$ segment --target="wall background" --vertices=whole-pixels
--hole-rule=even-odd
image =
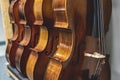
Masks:
[[[112,76],[111,74],[111,80],[120,80],[120,0],[112,0],[112,14],[111,19],[109,32],[107,34],[106,38],[106,42],[107,46],[106,44],[107,50],[107,52],[111,55],[110,60],[111,70],[112,74],[111,72]]]
[[[4,32],[2,20],[1,9],[1,4],[0,7],[0,42],[3,41],[1,42],[5,41],[5,38],[4,35],[5,37]]]
[[[4,30],[5,34],[5,39],[7,44],[7,39],[12,37],[13,33],[12,32],[12,24],[11,26],[9,16],[8,12],[9,4],[9,0],[0,0],[0,5],[1,9],[0,9],[2,17],[1,18],[3,22],[3,26],[2,26]]]

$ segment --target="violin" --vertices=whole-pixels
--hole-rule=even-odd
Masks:
[[[13,25],[13,37],[10,39],[8,39],[8,42],[6,50],[6,58],[8,62],[9,62],[12,67],[15,67],[14,62],[14,58],[12,57],[16,54],[13,53],[16,51],[17,43],[18,43],[24,38],[22,36],[24,32],[24,27],[23,26],[19,24],[19,20],[18,16],[17,12],[18,14],[18,0],[15,0],[11,1],[9,8],[10,23]]]
[[[108,29],[111,13],[111,0],[94,0],[92,1],[90,0],[88,4],[92,4],[89,8],[88,14],[89,12],[87,27],[87,31],[85,41],[85,45],[84,49],[85,48],[83,52],[84,52],[84,56],[81,74],[82,77],[78,77],[81,78],[81,80],[110,80],[110,71],[109,60],[108,62],[109,58],[108,55],[105,50],[105,40],[104,42],[106,31],[107,33]],[[92,17],[90,18],[89,16],[91,15]]]

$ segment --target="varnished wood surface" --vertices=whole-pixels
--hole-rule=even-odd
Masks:
[[[34,38],[32,34],[35,34],[33,33],[32,32],[30,27],[25,27],[25,32],[23,38],[23,40],[19,43],[15,53],[15,58],[14,56],[15,60],[15,65],[18,71],[23,72],[24,75],[26,76],[23,70],[20,70],[21,60],[22,58],[26,59],[28,57],[26,56],[25,58],[23,54],[26,53],[25,55],[28,55],[26,49],[27,51],[26,46],[30,45],[30,42],[32,42],[31,47],[34,43],[33,44],[33,40],[35,37]],[[24,66],[22,63],[23,67],[24,67]],[[24,62],[25,62],[25,61],[24,60]]]
[[[49,39],[46,37],[44,36],[47,36],[45,35],[51,36],[51,34],[50,32],[49,35],[48,34],[48,31],[47,33],[46,28],[43,27],[44,30],[42,31],[40,35],[42,35],[39,39],[41,40],[38,40],[42,42],[38,42],[38,44],[33,48],[31,50],[27,63],[26,67],[26,71],[28,78],[32,80],[36,80],[43,79],[44,73],[47,67],[49,61],[49,57],[45,54],[50,54],[52,48],[53,49],[52,45],[54,44],[51,45],[47,46],[49,43],[51,44],[51,40],[49,37]],[[48,43],[44,46],[43,47],[43,43]],[[55,31],[54,34],[56,35]]]
[[[84,80],[84,74],[83,76],[84,70],[86,75],[89,77],[93,73],[95,66],[96,68],[96,63],[95,65],[93,59],[88,59],[84,58],[84,51],[95,51],[97,47],[96,46],[96,40],[94,40],[94,38],[91,39],[92,32],[92,28],[93,24],[91,24],[93,19],[93,15],[92,12],[93,10],[89,4],[91,4],[92,3],[88,0],[58,0],[30,0],[32,1],[24,0],[20,0],[17,4],[16,12],[14,13],[19,13],[19,15],[15,16],[17,20],[16,23],[20,25],[18,26],[23,26],[19,24],[27,24],[30,31],[24,32],[23,40],[19,43],[20,45],[19,46],[14,44],[15,46],[12,48],[15,53],[16,51],[16,57],[10,59],[14,59],[15,59],[16,63],[17,69],[21,72],[31,80]],[[111,11],[111,4],[109,0],[104,0],[104,7],[105,29],[107,32]],[[93,61],[92,69],[89,65],[88,65],[90,60]],[[106,77],[100,77],[104,80],[109,78],[109,70],[108,73],[108,78]],[[91,41],[89,41],[90,38],[93,42],[94,43],[92,47],[90,45]],[[86,70],[87,71],[90,71],[87,69],[91,69],[90,74],[87,72],[89,74],[86,74]],[[11,17],[12,23],[14,23],[14,18]],[[8,46],[12,46],[11,42]],[[11,54],[11,56],[14,56],[15,54]],[[35,25],[40,25],[38,26],[33,26]],[[14,60],[13,61],[12,63],[14,64]],[[98,62],[95,60],[95,63]],[[12,12],[12,8],[10,11]],[[10,50],[7,51],[10,52]],[[37,27],[39,28],[34,28]]]
[[[18,27],[15,23],[14,25],[14,33],[12,38],[7,40],[9,41],[8,42],[6,50],[6,57],[9,62],[11,62],[9,60],[9,56],[12,46],[14,46],[13,43],[13,41],[17,40],[18,34]]]
[[[33,10],[34,15],[35,13],[34,17],[37,18],[38,18],[42,21],[39,21],[44,23],[42,24],[41,22],[40,26],[41,24],[41,28],[39,36],[38,42],[33,49],[32,47],[30,51],[29,55],[30,53],[26,66],[26,72],[29,79],[34,80],[38,80],[42,77],[40,76],[43,76],[44,70],[45,70],[47,66],[45,65],[47,65],[46,62],[48,63],[49,60],[46,60],[49,58],[44,54],[49,54],[51,51],[53,39],[51,35],[52,34],[54,33],[56,35],[54,31],[53,29],[52,31],[53,19],[52,8],[51,4],[52,0],[43,0],[45,1],[41,0],[42,1],[38,0],[34,0],[35,4],[36,2],[40,2],[38,3],[42,5],[40,6],[39,4],[40,9],[39,7],[40,10],[38,11],[40,12],[37,12]],[[38,5],[33,5],[35,6],[31,6],[34,8],[38,7]],[[39,16],[36,15],[39,13],[39,15],[41,14],[41,16]],[[46,14],[44,14],[42,16],[42,12]],[[31,62],[33,63],[31,66]],[[43,9],[42,7],[43,5]]]
[[[42,9],[42,0],[41,1],[39,0],[30,0],[32,1],[27,1],[26,0],[25,5],[18,5],[20,6],[19,8],[21,9],[19,9],[22,14],[22,16],[24,16],[25,17],[23,22],[25,22],[26,23],[23,23],[21,24],[27,24],[30,25],[32,31],[32,35],[28,34],[28,36],[26,36],[24,37],[27,38],[22,41],[20,43],[21,47],[20,45],[18,49],[17,48],[16,61],[16,65],[18,70],[22,72],[25,76],[29,76],[26,70],[27,70],[26,67],[27,65],[31,66],[33,66],[29,64],[30,62],[29,63],[29,58],[31,54],[31,52],[30,48],[32,48],[32,50],[37,50],[41,52],[41,51],[45,49],[48,41],[48,32],[47,28],[43,26],[43,22]],[[34,9],[38,8],[39,6],[41,10],[38,12]],[[29,40],[26,40],[28,37],[29,36],[30,36],[30,43],[29,41]],[[35,21],[40,22],[39,24],[35,23]],[[28,42],[29,42],[29,43],[26,45],[23,44],[27,42]],[[41,6],[40,6],[37,4],[41,4]],[[36,25],[41,25],[39,26],[34,26]],[[37,39],[34,37],[37,36]],[[26,18],[27,23],[26,22],[25,21]],[[31,12],[31,14],[28,13]],[[35,66],[34,64],[33,67]],[[37,5],[35,5],[36,3]],[[31,71],[30,69],[29,71]],[[34,73],[33,71],[32,73]],[[24,4],[24,1],[23,2]],[[25,10],[22,10],[23,9]],[[38,16],[39,15],[41,16]],[[31,61],[31,58],[30,59]]]
[[[51,53],[54,54],[50,57],[54,60],[52,61],[51,59],[48,65],[45,73],[44,80],[50,80],[54,78],[52,77],[50,77],[50,75],[54,75],[55,80],[58,80],[61,74],[62,69],[66,67],[64,66],[66,66],[68,61],[66,61],[70,58],[72,50],[73,43],[71,42],[72,40],[72,35],[71,37],[72,33],[68,31],[64,31],[60,30],[59,32],[58,41],[59,41],[57,47],[56,45],[57,49],[56,48],[55,52]],[[55,69],[51,72],[52,71],[48,68],[51,67],[54,66],[53,69]],[[60,72],[55,72],[58,71]],[[57,64],[56,62],[57,60]],[[55,67],[57,68],[54,68]]]
[[[64,28],[68,28],[69,27],[68,22],[67,7],[66,9],[67,5],[66,7],[67,3],[67,1],[63,0],[64,1],[58,0],[53,0],[53,4],[52,2],[53,6],[53,8],[55,20],[55,26],[54,24],[55,27]]]
[[[77,53],[77,48],[79,44],[79,41],[80,43],[83,36],[84,32],[86,25],[85,27],[86,21],[86,8],[84,7],[88,6],[84,4],[86,4],[86,1],[85,0],[83,1],[74,0],[76,1],[72,2],[72,0],[63,0],[60,4],[60,2],[55,0],[53,1],[54,3],[57,2],[57,6],[53,4],[54,6],[55,20],[56,22],[54,23],[60,23],[62,24],[53,25],[59,29],[60,28],[65,28],[65,27],[66,26],[66,28],[70,29],[71,29],[71,36],[73,40],[72,40],[71,40],[73,45],[74,45],[76,46],[71,46],[71,52],[70,50],[69,54],[73,56],[68,56],[70,57],[69,58],[66,62],[68,63],[66,65],[63,63],[65,62],[61,63],[62,65],[63,66],[67,66],[61,69],[61,71],[63,73],[58,74],[60,73],[56,73],[56,76],[59,76],[55,79],[58,80],[58,79],[65,80],[69,80],[70,78],[71,73],[68,72],[70,72],[69,70],[73,71],[72,70],[72,68],[70,68],[70,65],[73,60],[74,61],[73,59],[77,59],[76,55],[80,55],[78,54]],[[47,75],[47,73],[45,76],[45,77],[47,76],[48,77],[49,76],[50,78],[48,79],[50,80],[53,78],[51,77],[49,75],[53,75],[52,74],[51,72],[51,74]],[[60,57],[61,56],[63,55],[57,55],[55,58],[55,59]],[[64,25],[63,27],[63,24],[66,23],[69,25]],[[66,54],[67,52],[68,51],[64,51],[64,54]],[[63,18],[61,17],[60,16],[60,15],[64,16]],[[57,59],[58,62],[61,60]],[[76,49],[74,52],[74,48]],[[73,51],[73,55],[72,55],[72,51]],[[75,38],[76,41],[74,41]],[[70,61],[71,61],[70,64],[69,62]],[[53,64],[54,66],[56,65],[54,64]],[[58,15],[59,12],[59,17]],[[69,20],[64,20],[67,19]],[[78,6],[79,8],[77,8]],[[81,17],[82,15],[82,19]],[[69,65],[67,65],[68,64],[69,63]],[[75,4],[72,4],[73,3]],[[78,5],[79,3],[79,6]],[[77,7],[76,6],[77,4]],[[83,10],[80,10],[81,9]],[[72,57],[72,60],[71,58]]]
[[[48,40],[48,31],[46,27],[40,27],[40,32],[38,42],[34,49],[32,50],[36,49],[34,50],[39,50],[37,51],[41,52],[46,48]]]
[[[12,18],[11,21],[12,19],[11,23],[13,24],[13,38],[9,39],[8,41],[9,41],[7,46],[6,53],[6,57],[8,61],[9,63],[10,61],[10,64],[14,67],[15,67],[14,62],[14,58],[12,57],[16,55],[15,54],[14,52],[15,52],[17,47],[17,43],[21,41],[23,37],[22,36],[24,30],[23,26],[19,24],[18,10],[18,0],[15,0],[14,2],[13,0],[9,8],[10,17]]]
[[[44,0],[29,0],[31,1],[26,0],[22,0],[18,3],[20,3],[19,8],[20,15],[18,15],[22,18],[21,19],[20,23],[25,24],[34,25],[32,24],[37,25],[42,25],[43,23],[42,12],[41,8],[42,10],[42,1]]]
[[[32,51],[30,54],[26,68],[27,72],[26,70],[27,74],[27,75],[30,80],[43,80],[44,73],[47,67],[47,66],[49,59],[44,53],[38,54],[38,52],[36,51]],[[31,65],[31,66],[30,67],[30,65]]]
[[[26,24],[27,23],[25,13],[25,5],[27,0],[19,0],[19,8],[18,6],[19,11],[18,9],[19,13],[20,21],[19,20],[20,24]]]
[[[33,0],[29,1],[25,0],[20,0],[19,3],[20,3],[19,6],[19,15],[21,20],[20,23],[26,25],[27,27],[31,29],[31,33],[27,31],[28,32],[24,33],[24,39],[18,44],[20,44],[18,48],[16,53],[16,57],[15,62],[16,60],[16,66],[18,70],[18,71],[22,72],[25,76],[27,76],[26,71],[26,66],[30,53],[30,48],[32,48],[36,46],[36,50],[38,47],[38,46],[40,47],[44,47],[46,45],[40,46],[39,45],[41,43],[44,44],[43,42],[45,42],[40,38],[44,38],[46,36],[42,35],[41,37],[41,33],[47,35],[46,33],[47,29],[46,31],[43,29],[39,27],[41,27],[43,23],[42,13],[40,10],[39,12],[35,10],[39,7],[42,7],[42,4],[40,0]],[[37,22],[34,26],[35,21],[40,22],[38,25]],[[41,4],[41,6],[35,5],[36,4]],[[31,14],[29,13],[30,11],[31,13]],[[37,46],[35,45],[38,44]]]
[[[18,71],[22,72],[26,77],[26,67],[25,69],[27,61],[27,60],[29,56],[30,50],[28,49],[35,46],[35,43],[36,45],[38,40],[40,28],[38,26],[34,26],[33,28],[32,26],[32,32],[28,33],[27,31],[24,37],[25,38],[27,39],[23,39],[23,42],[22,40],[17,49],[15,58],[17,58],[15,60],[16,66],[18,70]],[[30,43],[26,43],[26,41],[28,42]]]
[[[17,0],[13,0],[15,1],[11,1],[11,3],[9,7],[9,10],[10,22],[13,23],[15,22],[13,11],[14,6]]]
[[[46,70],[44,80],[54,80],[52,79],[57,80],[59,79],[59,76],[63,67],[62,64],[57,61],[51,59],[49,62],[49,63]],[[51,76],[51,77],[50,78],[50,76]]]

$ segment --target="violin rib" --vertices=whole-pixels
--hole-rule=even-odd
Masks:
[[[60,28],[68,28],[69,25],[68,24],[67,12],[66,8],[67,10],[66,5],[66,1],[64,0],[63,1],[59,0],[53,0],[53,4],[52,2],[53,8],[55,19],[55,25],[53,26]]]
[[[33,5],[33,10],[35,18],[34,25],[39,25],[37,24],[42,25],[43,23],[43,19],[42,15],[43,17],[42,12],[42,6],[43,0],[35,0],[34,4]],[[40,10],[40,8],[41,8],[41,9]]]
[[[59,76],[61,72],[62,68],[62,64],[56,61],[51,59],[49,62],[48,67],[47,67],[45,75],[44,80],[58,80],[59,78]]]
[[[20,71],[20,61],[22,56],[20,55],[23,53],[24,49],[25,48],[21,46],[27,46],[29,44],[31,37],[31,31],[30,27],[25,27],[25,31],[23,39],[19,44],[19,45],[16,51],[15,62],[17,70]]]
[[[10,23],[15,23],[15,21],[13,13],[13,9],[15,4],[17,0],[13,0],[15,1],[11,1],[11,3],[9,7],[9,13],[10,19]]]

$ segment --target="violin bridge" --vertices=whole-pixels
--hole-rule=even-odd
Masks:
[[[102,59],[106,57],[106,56],[97,52],[92,53],[94,54],[86,53],[83,55],[89,57],[100,59]]]

